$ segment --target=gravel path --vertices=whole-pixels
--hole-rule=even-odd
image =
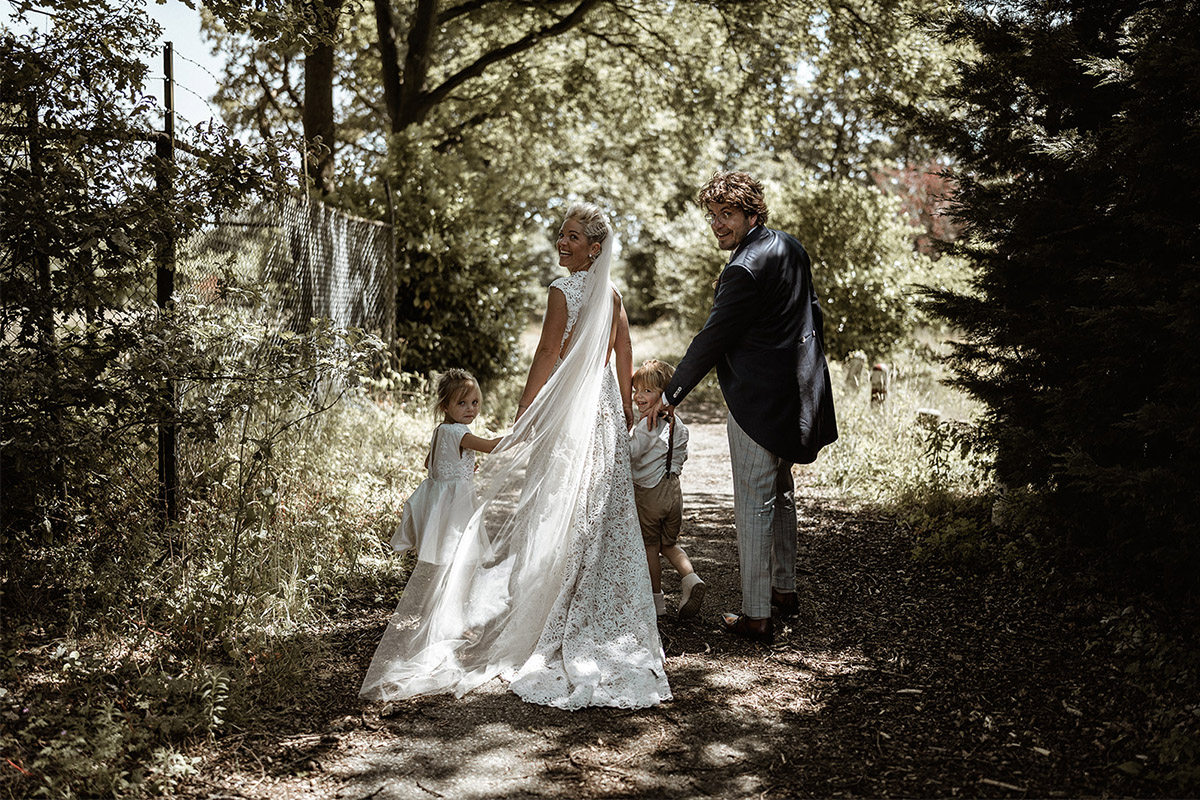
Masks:
[[[1054,598],[1033,605],[996,579],[954,574],[915,564],[910,546],[884,515],[853,512],[804,485],[805,470],[797,468],[802,570],[801,614],[769,650],[728,636],[719,629],[719,612],[739,608],[731,487],[723,420],[715,409],[683,408],[691,433],[691,454],[682,478],[685,495],[684,545],[710,588],[701,617],[685,624],[669,617],[660,624],[674,700],[657,708],[633,712],[593,709],[570,713],[521,703],[498,680],[460,699],[433,696],[387,705],[362,705],[354,695],[387,618],[389,609],[348,609],[343,620],[322,633],[325,659],[314,665],[311,682],[254,729],[216,742],[188,793],[198,797],[312,798],[399,800],[439,798],[946,797],[1161,796],[1162,787],[1129,774],[1145,759],[1134,733],[1138,704],[1107,653],[1086,646],[1085,633],[1094,629],[1091,607]],[[668,596],[677,591],[677,577],[664,569]]]

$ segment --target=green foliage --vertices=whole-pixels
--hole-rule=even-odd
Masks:
[[[697,324],[706,316],[721,259],[692,201],[697,187],[718,165],[747,167],[776,184],[802,184],[817,177],[860,181],[898,159],[914,159],[926,149],[883,116],[867,111],[883,102],[926,101],[946,71],[952,54],[911,23],[911,15],[934,7],[928,0],[828,5],[792,0],[786,3],[746,2],[730,8],[701,2],[596,4],[576,29],[500,59],[436,101],[422,118],[385,142],[378,132],[396,129],[383,94],[375,18],[371,7],[345,6],[336,54],[342,104],[337,110],[340,199],[361,213],[377,217],[382,199],[376,174],[394,176],[401,269],[398,309],[406,369],[422,373],[455,364],[471,368],[487,381],[512,368],[515,336],[530,306],[543,303],[541,291],[527,288],[532,275],[542,286],[555,276],[544,246],[566,201],[580,197],[610,208],[625,247],[622,279],[632,319],[646,324],[663,315]],[[838,191],[844,204],[821,221],[844,226],[821,233],[843,283],[826,282],[846,308],[846,351],[866,345],[882,354],[913,321],[902,288],[911,258],[896,253],[889,223],[877,237],[857,218],[863,199]],[[260,132],[278,125],[300,135],[297,109],[279,97],[300,98],[299,67],[304,57],[295,24],[281,19],[269,35],[252,40],[217,33],[230,58],[221,99],[231,123]],[[468,10],[439,8],[445,18],[419,55],[430,60],[417,88],[427,92],[491,52],[554,20],[539,6],[482,5]],[[238,10],[221,3],[213,7],[233,30],[254,28]],[[414,21],[410,7],[392,8],[399,42]],[[842,254],[841,241],[862,230],[857,250]],[[472,346],[455,332],[466,324],[477,333]],[[870,320],[857,312],[875,302]],[[280,85],[266,87],[264,73]]]
[[[194,771],[199,759],[183,753],[186,742],[193,737],[209,737],[223,730],[230,687],[225,670],[162,656],[140,660],[117,657],[118,650],[95,643],[90,647],[70,639],[51,646],[42,634],[26,626],[14,626],[6,639],[2,675],[5,688],[0,694],[0,715],[5,721],[0,743],[9,760],[0,788],[5,797],[47,797],[140,796],[146,794],[169,794]],[[130,630],[130,639],[145,642],[146,631]]]
[[[898,164],[920,162],[939,154],[935,145],[908,130],[894,112],[896,106],[945,107],[937,93],[952,77],[953,63],[963,55],[960,44],[941,41],[913,21],[917,16],[939,12],[945,4],[936,0],[895,0],[881,4],[872,0],[849,0],[845,2],[811,4],[806,15],[785,20],[792,34],[775,33],[774,46],[743,55],[764,76],[751,87],[760,114],[733,126],[747,144],[742,148],[751,159],[765,159],[764,175],[783,182],[789,175],[801,180],[854,180],[865,183],[873,174]]]
[[[691,209],[673,219],[660,222],[653,230],[644,231],[639,241],[626,252],[624,264],[624,282],[630,290],[626,299],[627,310],[641,325],[661,319],[693,329],[693,333],[702,326],[712,305],[714,284],[723,266],[722,252],[717,249],[699,210]]]
[[[370,442],[381,459],[411,455],[391,435],[357,381],[381,353],[379,340],[321,322],[298,334],[271,313],[263,288],[236,274],[224,275],[220,300],[201,307],[179,297],[173,308],[156,308],[153,277],[169,232],[183,240],[216,215],[271,197],[281,184],[281,162],[271,143],[247,149],[219,128],[192,132],[198,156],[170,165],[156,161],[149,139],[154,121],[142,87],[154,29],[134,5],[115,9],[85,5],[60,16],[52,31],[0,39],[4,123],[46,131],[16,142],[1,193],[4,348],[0,349],[3,593],[5,635],[0,745],[13,766],[0,774],[7,797],[171,794],[193,765],[184,752],[193,739],[218,734],[248,701],[248,684],[285,677],[301,660],[273,659],[271,669],[259,669],[262,653],[289,653],[280,633],[336,603],[364,561],[377,561],[412,475],[397,466],[371,462],[356,448]],[[157,499],[156,426],[169,417],[180,435],[180,521],[165,525]],[[399,572],[385,561],[374,581]],[[175,189],[168,197],[160,181],[168,176]],[[423,447],[428,426],[411,439]]]
[[[511,221],[519,193],[509,194],[496,175],[482,168],[476,153],[446,155],[414,141],[406,146],[398,142],[393,147],[403,165],[404,180],[397,186],[396,226],[399,254],[397,289],[397,337],[402,340],[401,362],[406,371],[425,373],[456,367],[468,369],[480,380],[488,383],[512,369],[519,339],[535,301],[529,286],[535,263],[550,260],[542,228],[531,222],[514,226]],[[481,202],[460,187],[492,185]],[[480,142],[470,146],[490,150],[488,143]]]
[[[957,249],[979,269],[972,293],[932,292],[930,307],[966,334],[952,356],[957,384],[984,402],[983,432],[995,446],[997,474],[1007,485],[1049,492],[1065,521],[1052,536],[1105,548],[1119,571],[1141,570],[1153,585],[1187,590],[1197,557],[1195,508],[1200,499],[1200,433],[1192,401],[1200,389],[1192,345],[1200,325],[1194,276],[1200,202],[1200,149],[1186,145],[1200,138],[1200,94],[1193,76],[1200,51],[1194,32],[1200,25],[1195,3],[1163,1],[1139,4],[1103,3],[1064,9],[1059,3],[1023,2],[999,11],[992,4],[968,3],[939,24],[948,40],[977,49],[979,59],[965,63],[947,95],[956,105],[955,116],[919,115],[923,133],[950,150],[960,165],[956,212],[970,237]]]
[[[939,282],[939,273],[952,280],[955,263],[951,258],[936,262],[914,249],[915,230],[902,218],[900,200],[871,187],[853,181],[795,182],[780,188],[778,200],[771,203],[771,224],[796,236],[807,249],[812,260],[813,276],[824,312],[826,351],[831,357],[841,359],[858,349],[867,352],[874,361],[888,357],[897,344],[912,337],[918,325],[926,321],[915,309],[911,296],[916,284]]]
[[[1145,696],[1150,710],[1144,723],[1145,733],[1153,743],[1150,760],[1124,762],[1118,768],[1133,774],[1145,774],[1181,795],[1192,795],[1200,785],[1200,704],[1196,704],[1195,687],[1200,675],[1200,640],[1196,635],[1196,621],[1193,616],[1164,615],[1154,604],[1141,602],[1142,598],[1135,598],[1135,604],[1119,606],[1100,620],[1097,643],[1105,647],[1115,667],[1120,668],[1132,685]]]
[[[165,555],[162,541],[144,557],[125,549],[109,554],[112,572],[99,568],[107,561],[73,537],[74,548],[49,547],[26,554],[34,560],[64,568],[79,559],[90,565],[60,574],[48,568],[41,577],[41,605],[14,602],[27,582],[15,575],[6,585],[5,636],[0,665],[0,747],[23,771],[0,772],[0,797],[168,794],[193,771],[194,759],[189,753],[196,739],[222,735],[247,717],[278,704],[302,687],[316,646],[297,633],[339,607],[348,595],[367,593],[380,608],[393,603],[406,566],[385,547],[405,498],[423,477],[422,460],[433,425],[426,396],[397,391],[373,398],[354,390],[325,413],[310,417],[308,400],[287,399],[296,387],[272,378],[252,397],[237,391],[246,415],[225,414],[215,421],[216,439],[191,442],[184,450],[184,519],[174,531],[176,551]],[[122,547],[117,531],[146,515],[147,499],[131,495],[109,515],[88,519],[105,547]],[[195,402],[237,390],[233,382],[188,393]],[[57,619],[59,610],[72,610],[77,626],[65,627]],[[76,580],[66,591],[53,581]],[[72,629],[98,632],[73,636]]]
[[[149,47],[158,29],[138,10],[86,7],[56,17],[53,31],[18,36],[7,30],[0,41],[3,124],[32,129],[24,141],[11,139],[10,168],[0,189],[0,237],[5,243],[0,265],[5,345],[0,352],[0,398],[4,443],[0,453],[5,482],[3,527],[6,556],[17,561],[33,541],[62,543],[76,529],[88,530],[94,507],[107,504],[110,493],[119,495],[153,444],[153,423],[171,413],[163,388],[174,366],[160,345],[174,329],[168,317],[154,313],[154,274],[168,235],[186,236],[209,216],[273,190],[279,178],[272,146],[250,150],[218,129],[197,134],[207,153],[200,168],[183,169],[156,159],[150,135],[154,127],[151,105],[143,93]],[[169,179],[174,188],[169,199],[163,185]],[[129,542],[140,538],[136,523]]]
[[[189,526],[206,534],[181,540],[176,548],[187,569],[171,578],[197,588],[197,593],[162,594],[176,626],[190,631],[197,644],[225,642],[246,615],[264,616],[263,598],[286,616],[304,610],[310,595],[328,585],[323,571],[332,558],[329,539],[335,538],[341,557],[353,565],[365,545],[356,537],[342,538],[319,523],[340,516],[345,496],[323,497],[296,520],[284,502],[291,484],[307,485],[307,479],[289,469],[299,454],[324,442],[322,417],[352,394],[357,374],[367,371],[382,347],[379,341],[354,332],[339,331],[320,321],[305,335],[266,329],[239,314],[220,309],[205,309],[190,328],[200,351],[233,353],[214,364],[217,374],[191,375],[182,417],[196,417],[182,459]],[[287,549],[280,552],[272,538],[283,534]]]

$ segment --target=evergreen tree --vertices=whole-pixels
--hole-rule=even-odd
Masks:
[[[998,6],[972,0],[934,24],[952,42],[974,46],[979,57],[960,66],[958,81],[949,91],[953,115],[919,117],[919,126],[958,158],[955,212],[969,234],[956,247],[978,267],[973,293],[929,292],[930,305],[965,333],[952,358],[957,384],[985,402],[984,436],[995,446],[997,478],[1010,485],[1031,485],[1053,498],[1074,541],[1176,564],[1181,553],[1195,553],[1200,437],[1195,410],[1200,391],[1196,354],[1200,278],[1200,5],[1184,0],[1058,2],[1034,0]]]

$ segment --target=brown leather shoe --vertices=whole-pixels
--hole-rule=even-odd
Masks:
[[[790,592],[780,592],[772,588],[771,593],[771,603],[772,613],[783,618],[788,618],[797,616],[799,612],[798,594],[794,591]]]
[[[769,646],[773,645],[773,623],[772,618],[752,619],[746,616],[729,613],[723,613],[723,624],[726,632],[748,639],[757,643]]]

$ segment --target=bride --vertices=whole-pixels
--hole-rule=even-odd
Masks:
[[[477,479],[478,503],[449,564],[417,563],[367,672],[360,695],[370,700],[389,700],[440,692],[463,694],[499,675],[522,700],[573,710],[589,706],[647,707],[671,698],[633,498],[627,430],[632,421],[630,391],[632,356],[622,299],[609,281],[614,236],[605,214],[595,205],[578,203],[568,209],[558,237],[559,262],[570,273],[552,282],[540,341],[521,399],[514,428],[482,466]]]

